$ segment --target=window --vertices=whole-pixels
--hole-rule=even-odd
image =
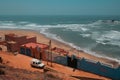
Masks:
[[[35,64],[35,62],[32,63]]]

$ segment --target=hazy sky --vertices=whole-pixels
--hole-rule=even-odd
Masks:
[[[120,0],[0,0],[0,15],[120,15]]]

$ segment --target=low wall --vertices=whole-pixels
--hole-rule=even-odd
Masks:
[[[82,58],[84,59],[78,59],[77,66],[78,69],[80,69],[90,72],[100,75],[111,78],[114,80],[120,80],[120,67],[116,68],[112,68],[112,67],[102,63],[98,62],[96,62],[89,60]]]
[[[54,62],[59,63],[57,64],[61,64],[67,66],[67,57],[61,56],[56,56],[58,57],[54,57]]]
[[[62,56],[58,54],[54,53],[52,53],[52,61],[59,64],[65,65],[66,67],[67,63],[67,57],[66,56]],[[46,53],[46,60],[47,60],[51,61],[51,53],[47,52]]]

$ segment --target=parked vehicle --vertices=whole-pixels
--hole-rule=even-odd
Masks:
[[[36,59],[32,59],[31,62],[31,66],[33,67],[40,68],[44,68],[45,64],[41,62],[43,61]]]

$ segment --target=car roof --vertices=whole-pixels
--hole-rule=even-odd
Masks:
[[[36,59],[32,59],[32,62],[42,62],[40,60]]]

